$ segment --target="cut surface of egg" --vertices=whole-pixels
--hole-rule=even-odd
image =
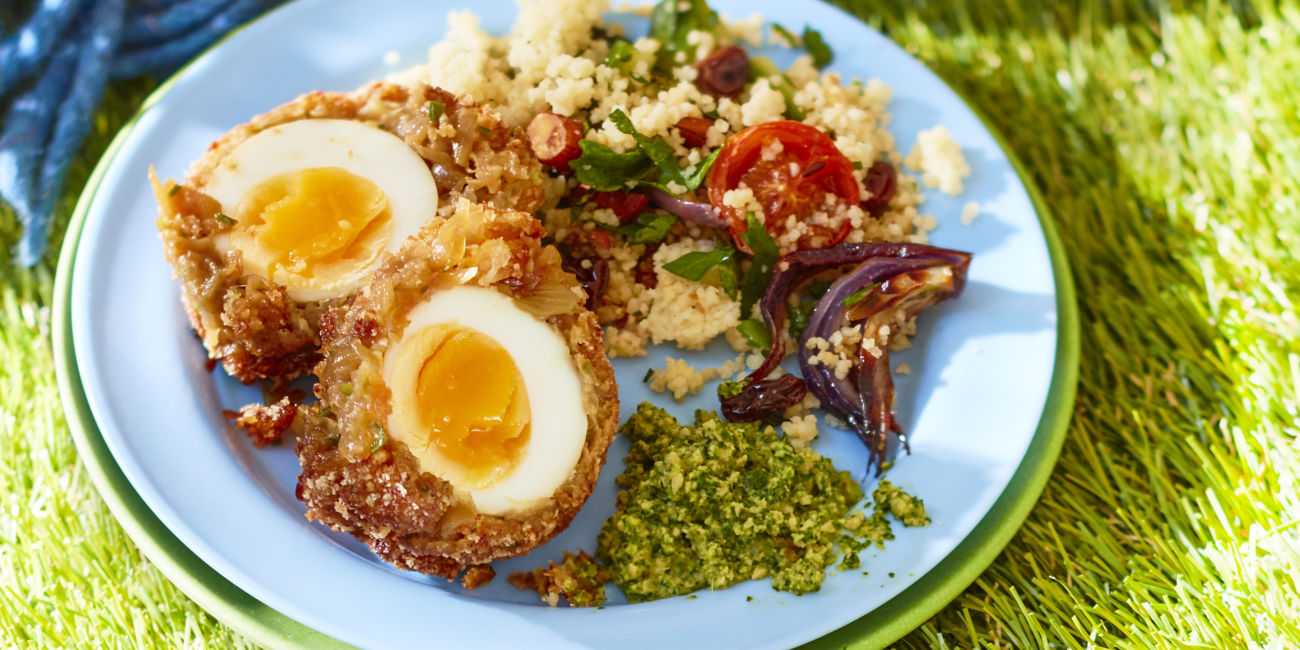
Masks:
[[[437,212],[438,191],[426,163],[398,137],[369,124],[339,119],[304,119],[267,128],[237,145],[216,165],[202,190],[220,203],[222,212],[235,221],[229,232],[214,239],[220,251],[240,250],[246,270],[283,285],[294,300],[308,301],[338,297],[354,291],[386,250],[394,250]]]
[[[387,433],[407,445],[422,469],[450,482],[459,494],[469,498],[480,513],[498,514],[527,508],[546,499],[568,479],[585,445],[587,423],[578,375],[566,343],[553,328],[518,308],[510,298],[489,288],[457,286],[435,294],[409,311],[409,323],[399,339],[391,342],[385,354],[383,376],[393,398]]]

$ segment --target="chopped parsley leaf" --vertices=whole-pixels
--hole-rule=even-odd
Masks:
[[[770,350],[771,344],[771,338],[767,327],[763,320],[756,318],[749,318],[738,323],[737,329],[749,344],[751,348],[764,351]]]
[[[741,316],[748,316],[751,312],[752,308],[762,297],[770,281],[779,253],[776,242],[752,212],[747,215],[748,228],[743,237],[753,253],[751,264],[746,274],[741,289]]]
[[[436,124],[445,111],[445,103],[435,100],[430,100],[427,105],[427,113],[430,121]]]
[[[609,191],[627,189],[626,184],[639,179],[654,168],[654,164],[643,152],[638,149],[622,153],[614,152],[609,146],[590,140],[583,139],[578,142],[583,154],[570,163],[579,182],[600,191]]]
[[[823,68],[833,60],[833,55],[829,47],[825,42],[820,32],[809,27],[804,29],[803,38],[803,43],[805,48],[813,58],[813,65],[819,69]]]
[[[663,265],[665,270],[688,280],[699,281],[710,270],[733,259],[736,253],[735,249],[728,246],[721,246],[710,251],[693,251],[685,254]]]
[[[662,242],[671,228],[677,221],[677,217],[668,213],[658,212],[644,212],[633,222],[612,229],[627,238],[628,242],[633,244],[654,243]]]

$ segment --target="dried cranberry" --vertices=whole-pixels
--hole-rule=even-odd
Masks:
[[[622,223],[627,223],[635,219],[648,205],[650,201],[649,197],[644,194],[632,192],[625,190],[607,191],[597,192],[594,197],[594,201],[597,207],[612,210]]]
[[[585,258],[590,262],[589,267],[584,267],[582,259],[574,258],[567,258],[561,267],[566,271],[573,274],[586,292],[588,297],[586,304],[587,309],[594,311],[600,304],[603,293],[608,283],[608,263],[602,258]]]
[[[657,277],[653,257],[660,244],[655,243],[647,245],[634,270],[634,278],[637,283],[642,285],[649,289],[654,289],[657,285]]]
[[[787,374],[775,379],[747,382],[739,394],[721,399],[721,410],[727,420],[735,422],[745,422],[762,420],[772,416],[779,416],[788,408],[800,403],[805,397],[807,391],[804,381],[795,375]]]
[[[698,73],[695,84],[700,90],[715,96],[723,96],[734,97],[740,94],[748,80],[750,68],[748,56],[742,47],[733,45],[718,51],[699,61],[696,65]]]
[[[897,174],[893,165],[885,161],[876,161],[868,170],[864,180],[864,184],[871,197],[862,202],[862,207],[870,213],[877,216],[885,211],[896,192]]]
[[[676,125],[685,144],[689,147],[696,148],[705,146],[707,142],[707,133],[715,121],[709,118],[699,117],[685,117],[678,121]]]

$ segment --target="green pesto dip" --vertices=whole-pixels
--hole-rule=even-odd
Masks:
[[[842,557],[841,568],[857,568],[859,549],[892,538],[886,514],[893,513],[911,524],[928,524],[921,501],[902,493],[884,481],[873,496],[877,507],[869,520],[862,511],[850,512],[864,495],[856,480],[811,449],[794,447],[774,429],[750,423],[729,423],[711,412],[697,411],[694,426],[683,426],[661,408],[643,402],[619,431],[631,441],[624,474],[618,477],[617,511],[604,525],[598,539],[597,556],[632,603],[685,594],[704,588],[720,589],[741,581],[771,577],[773,589],[801,594],[818,590],[829,567]]]

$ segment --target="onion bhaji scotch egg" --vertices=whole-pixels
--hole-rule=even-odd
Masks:
[[[446,213],[460,197],[531,212],[543,201],[542,170],[526,143],[490,111],[460,101],[442,89],[377,82],[352,93],[316,92],[302,96],[224,134],[190,169],[184,183],[160,182],[152,169],[149,176],[160,211],[158,222],[166,259],[182,284],[182,299],[191,322],[212,359],[220,360],[230,374],[247,383],[262,379],[285,380],[306,372],[319,360],[319,319],[331,307],[346,301],[381,260],[436,215]]]
[[[552,246],[542,246],[543,228],[530,214],[460,201],[450,217],[429,222],[414,239],[381,264],[349,305],[329,313],[322,322],[323,359],[317,367],[319,404],[302,409],[296,450],[303,469],[296,489],[309,517],[356,536],[384,559],[402,568],[453,579],[465,568],[526,553],[565,529],[591,492],[618,424],[618,392],[596,317],[585,308],[586,295]]]

